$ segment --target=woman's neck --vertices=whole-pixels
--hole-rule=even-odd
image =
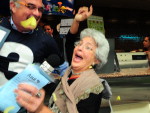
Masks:
[[[79,75],[83,72],[73,72],[75,71],[71,69],[72,75]]]
[[[71,69],[72,75],[79,75],[83,73],[85,71],[90,69],[92,68],[86,68],[88,69],[80,70],[81,71],[77,70]]]

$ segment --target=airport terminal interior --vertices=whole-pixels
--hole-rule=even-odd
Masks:
[[[99,113],[150,113],[150,70],[149,61],[147,55],[144,51],[143,44],[144,37],[150,36],[150,0],[74,0],[73,9],[77,11],[79,7],[84,6],[90,7],[91,3],[93,6],[93,13],[92,17],[85,21],[80,24],[79,33],[83,29],[87,27],[92,27],[102,31],[105,35],[110,45],[110,50],[107,64],[100,70],[97,70],[99,77],[106,80],[111,87],[112,95],[110,99],[103,99],[102,102]],[[42,18],[42,22],[50,23],[56,31],[56,26],[60,23],[62,19],[72,19],[74,15],[67,15],[51,14],[45,13]],[[0,17],[6,16],[10,16],[9,7],[9,0],[0,0]]]

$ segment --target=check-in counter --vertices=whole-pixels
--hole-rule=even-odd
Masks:
[[[112,92],[111,104],[113,105],[117,105],[133,103],[137,102],[146,101],[150,101],[150,69],[148,68],[127,68],[125,69],[121,69],[121,71],[120,72],[116,72],[107,74],[108,73],[103,74],[99,74],[100,78],[103,78],[107,80],[111,88]],[[104,100],[102,102],[102,106],[108,106],[108,101]]]
[[[145,52],[119,52],[121,53],[116,53],[120,68],[142,68],[140,67],[144,68],[142,67],[148,67],[148,60]]]

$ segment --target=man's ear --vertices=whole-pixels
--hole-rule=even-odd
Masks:
[[[16,11],[16,6],[15,2],[11,1],[13,2],[10,2],[10,9],[12,13]]]

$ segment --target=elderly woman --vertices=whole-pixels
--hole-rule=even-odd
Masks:
[[[104,88],[98,76],[94,70],[94,69],[98,69],[102,67],[107,61],[107,58],[109,50],[109,46],[108,42],[105,37],[102,33],[98,31],[93,29],[87,28],[82,31],[80,35],[80,39],[77,43],[76,41],[71,64],[71,65],[67,70],[50,99],[49,103],[49,107],[47,107],[43,104],[44,96],[44,91],[40,90],[41,95],[39,98],[35,96],[30,96],[32,95],[36,95],[37,92],[39,92],[36,88],[26,84],[20,84],[19,88],[15,90],[15,91],[17,95],[17,100],[20,105],[26,108],[29,112],[42,113],[98,113],[101,100],[102,96],[102,92]],[[24,90],[31,93],[30,95],[24,92]]]

